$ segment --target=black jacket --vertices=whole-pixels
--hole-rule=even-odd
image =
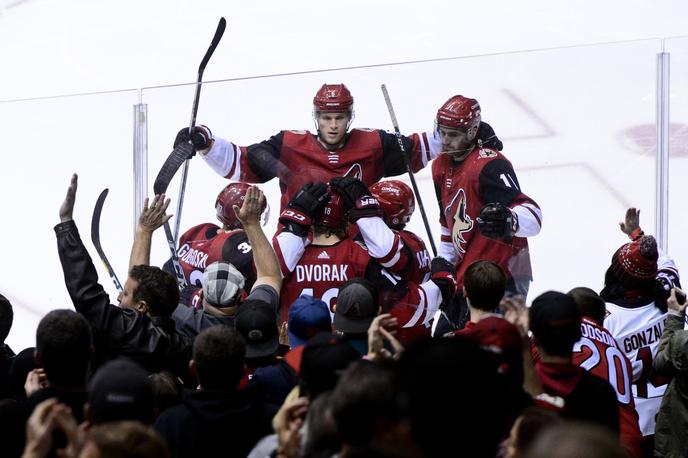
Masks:
[[[165,410],[156,420],[154,427],[167,441],[173,458],[194,457],[246,457],[258,440],[272,432],[270,418],[262,402],[258,401],[252,389],[245,389],[235,392],[208,390],[185,391],[182,404]]]
[[[169,369],[182,378],[187,378],[188,362],[191,356],[191,339],[176,333],[174,321],[169,317],[150,317],[132,309],[126,309],[110,304],[109,297],[97,280],[98,276],[92,261],[80,237],[74,221],[69,221],[55,226],[59,256],[62,266],[67,289],[77,312],[84,316],[92,326],[96,351],[96,366],[101,365],[108,360],[123,357],[133,360],[151,372]]]

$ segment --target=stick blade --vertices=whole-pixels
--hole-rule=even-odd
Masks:
[[[209,60],[214,52],[222,37],[225,31],[226,27],[226,21],[224,17],[221,17],[210,45],[204,57],[199,66],[199,74],[202,74]]]
[[[101,252],[102,250],[100,243],[99,228],[101,215],[105,200],[109,192],[109,188],[105,188],[99,196],[97,200],[92,217],[91,226],[91,239],[97,251]]]
[[[184,162],[194,154],[193,146],[187,142],[183,142],[176,146],[166,160],[159,172],[154,183],[154,194],[158,195],[166,192],[169,185],[174,176]]]

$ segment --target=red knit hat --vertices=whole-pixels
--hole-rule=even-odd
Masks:
[[[656,240],[651,236],[644,236],[632,242],[623,245],[615,254],[612,261],[612,268],[619,277],[628,276],[643,280],[653,279],[656,275],[657,271],[657,266],[658,252]]]

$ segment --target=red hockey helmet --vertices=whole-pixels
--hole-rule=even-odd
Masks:
[[[314,110],[317,112],[352,112],[353,108],[353,98],[347,87],[343,84],[324,84],[317,92],[313,100]]]
[[[348,224],[346,216],[346,210],[342,199],[338,194],[330,192],[331,198],[327,205],[325,206],[321,215],[317,219],[316,223],[317,225],[333,229],[340,229],[344,227]]]
[[[222,223],[230,229],[242,228],[241,222],[237,218],[233,209],[234,205],[241,207],[247,191],[252,185],[242,182],[235,182],[228,185],[218,194],[215,205],[217,217]],[[262,210],[265,220],[265,213],[268,203],[264,203]]]
[[[371,194],[378,199],[380,206],[384,213],[384,221],[391,227],[403,226],[408,223],[415,209],[415,200],[414,195],[410,187],[402,181],[396,180],[388,180],[375,183],[370,188]]]
[[[481,120],[481,111],[480,106],[477,100],[465,97],[460,95],[456,95],[447,100],[440,108],[437,113],[436,121],[437,125],[453,129],[466,129],[471,130],[476,127],[476,132]]]

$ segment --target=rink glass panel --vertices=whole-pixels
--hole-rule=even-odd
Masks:
[[[544,215],[542,234],[529,240],[535,280],[531,287],[530,299],[549,288],[565,291],[576,286],[588,286],[598,291],[613,251],[627,240],[616,225],[629,205],[642,208],[642,226],[652,233],[655,222],[655,143],[648,144],[645,137],[655,129],[655,55],[661,48],[659,40],[582,47],[314,73],[204,83],[197,121],[210,127],[215,134],[243,146],[263,140],[283,129],[315,130],[311,114],[313,93],[324,83],[345,83],[355,97],[355,127],[393,129],[379,86],[386,83],[403,133],[431,130],[436,109],[452,95],[459,94],[479,99],[485,121],[492,125],[504,145],[504,153],[512,162],[523,191],[539,203]],[[149,189],[172,144],[177,131],[188,124],[195,85],[144,89],[141,97],[148,106],[149,164]],[[216,221],[213,207],[216,195],[227,183],[197,157],[191,163],[180,232],[200,222]],[[439,241],[438,211],[429,166],[416,175],[435,240]],[[276,179],[263,186],[273,211],[266,229],[271,236],[276,227],[280,193]],[[153,262],[162,262],[168,255],[161,233],[153,246]],[[427,239],[418,207],[408,228]],[[178,178],[169,188],[175,206]]]
[[[5,167],[0,185],[3,219],[2,230],[4,262],[0,263],[0,291],[10,299],[14,306],[14,324],[8,342],[15,351],[35,344],[35,329],[41,317],[51,309],[73,307],[66,290],[57,253],[53,226],[59,222],[58,212],[73,172],[79,173],[79,185],[74,213],[74,219],[98,271],[100,282],[116,304],[116,291],[90,240],[91,217],[96,199],[103,188],[110,189],[101,218],[101,236],[102,244],[121,282],[125,282],[132,236],[133,175],[132,168],[132,106],[138,99],[137,91],[122,92],[0,103],[0,123],[3,127]]]

